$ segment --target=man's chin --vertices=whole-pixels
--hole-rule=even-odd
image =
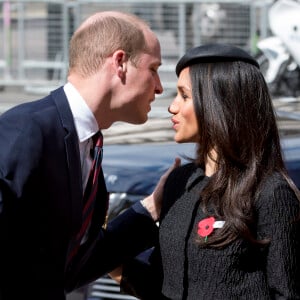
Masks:
[[[144,113],[144,114],[136,112],[131,111],[130,113],[124,114],[123,115],[122,121],[131,124],[136,125],[140,125],[145,123],[148,119],[148,113]]]
[[[131,123],[135,125],[140,125],[146,123],[147,119],[148,121],[148,117],[147,115],[138,119],[133,120]]]

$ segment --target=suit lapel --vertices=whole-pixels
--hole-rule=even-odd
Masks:
[[[83,205],[83,199],[82,179],[79,148],[77,132],[76,131],[72,113],[69,106],[67,99],[62,87],[51,93],[57,108],[62,124],[65,129],[66,133],[64,140],[65,140],[65,146],[67,162],[69,173],[68,182],[69,180],[69,188],[71,196],[71,205],[70,222],[73,224],[72,229],[76,232],[80,229],[82,215]]]

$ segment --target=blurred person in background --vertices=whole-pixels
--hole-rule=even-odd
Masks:
[[[75,32],[70,42],[68,79],[65,85],[55,90],[43,99],[20,105],[1,115],[0,122],[0,299],[64,300],[68,292],[98,278],[131,257],[152,245],[157,231],[156,221],[159,214],[159,200],[154,193],[128,210],[105,227],[108,202],[108,197],[101,167],[102,147],[102,139],[101,130],[109,128],[116,120],[136,124],[145,123],[156,94],[161,94],[163,90],[157,71],[161,63],[160,45],[157,38],[145,22],[135,16],[117,12],[108,11],[97,13],[85,20]],[[93,137],[97,138],[94,158],[89,154],[94,146]],[[159,194],[160,184],[155,191]]]
[[[147,263],[136,259],[129,261],[109,274],[121,284],[122,290],[141,299],[191,299],[300,299],[300,232],[299,215],[300,211],[299,192],[287,173],[282,156],[278,130],[271,98],[267,86],[256,61],[242,49],[233,46],[221,44],[208,44],[190,49],[179,61],[176,68],[178,78],[177,95],[169,108],[175,133],[174,140],[179,143],[193,142],[198,145],[194,160],[174,170],[167,179],[164,189],[158,241]]]

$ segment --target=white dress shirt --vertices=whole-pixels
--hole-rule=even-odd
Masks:
[[[84,100],[79,93],[72,84],[68,82],[64,85],[64,90],[72,112],[77,133],[79,140],[79,147],[81,164],[82,176],[82,180],[83,192],[86,186],[89,174],[91,168],[92,160],[90,156],[90,150],[92,146],[92,141],[91,137],[100,130],[99,129],[97,122],[92,112]]]

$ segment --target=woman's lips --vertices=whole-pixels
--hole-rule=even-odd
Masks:
[[[177,126],[179,123],[176,119],[172,118],[171,120],[173,124],[172,128],[175,129],[177,129],[175,128],[179,126]]]

